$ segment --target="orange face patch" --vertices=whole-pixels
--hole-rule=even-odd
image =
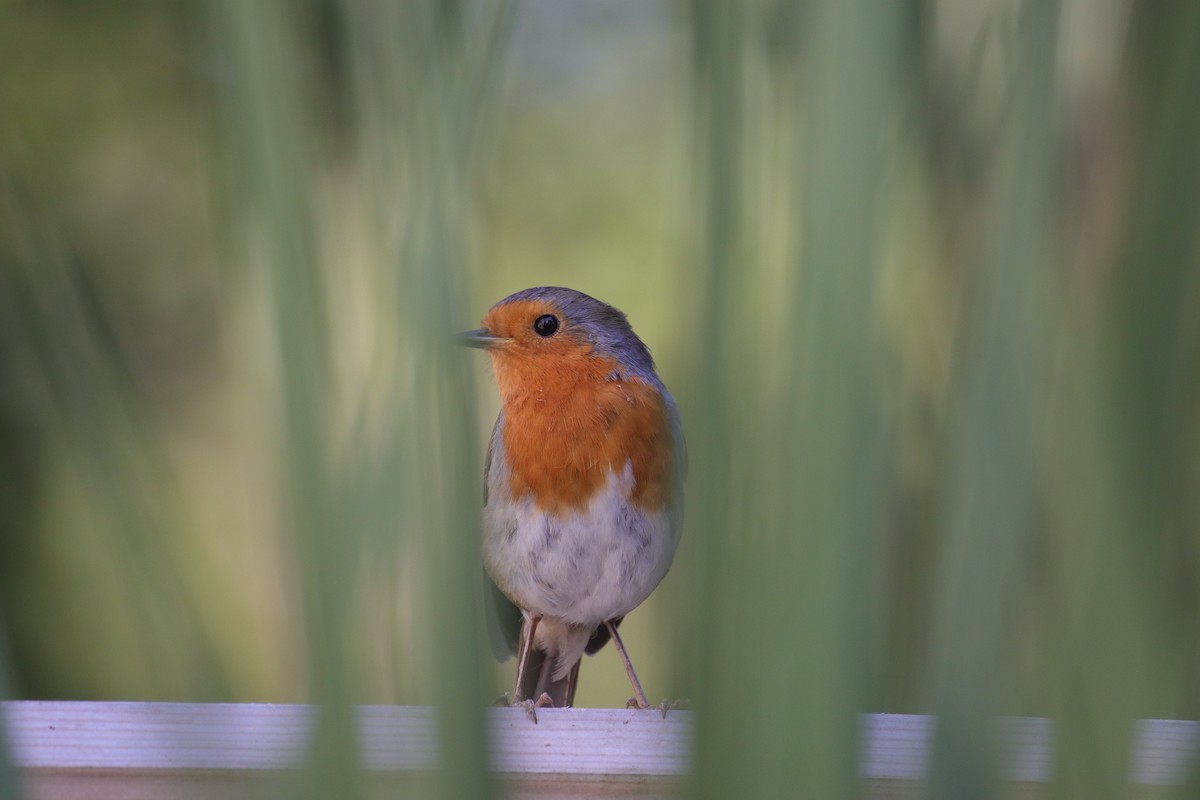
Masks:
[[[622,375],[615,360],[595,356],[589,342],[573,335],[568,321],[556,335],[544,338],[533,332],[533,321],[542,315],[557,313],[548,303],[520,300],[493,309],[482,321],[488,332],[513,340],[490,351],[506,419],[502,440],[510,472],[510,490],[515,498],[531,493],[540,509],[559,513],[584,507],[606,482],[611,471],[619,474],[630,463],[634,480],[631,502],[648,511],[660,511],[671,499],[674,444],[665,405],[659,391],[641,379]]]

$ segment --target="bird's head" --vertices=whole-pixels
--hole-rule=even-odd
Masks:
[[[592,372],[597,369],[616,370],[647,380],[656,381],[653,362],[648,350],[632,330],[625,315],[619,310],[578,291],[559,287],[537,287],[513,294],[494,305],[483,318],[481,328],[461,334],[459,340],[463,345],[485,349],[490,354],[502,395],[547,383],[548,376],[565,376]]]

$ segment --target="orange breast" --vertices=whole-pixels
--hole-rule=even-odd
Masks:
[[[503,442],[511,473],[510,488],[515,498],[531,492],[538,507],[554,513],[583,508],[607,480],[610,473],[624,470],[631,463],[634,482],[631,499],[634,505],[648,511],[659,511],[671,500],[674,445],[666,407],[658,390],[641,379],[620,375],[615,361],[594,357],[581,351],[525,358],[497,354],[494,363],[505,414]]]

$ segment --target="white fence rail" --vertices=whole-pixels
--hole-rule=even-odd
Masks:
[[[46,702],[22,701],[0,704],[11,754],[34,800],[66,798],[177,798],[260,797],[303,761],[313,708],[293,705]],[[494,768],[517,796],[660,797],[677,793],[686,775],[693,713],[596,709],[541,709],[535,726],[521,709],[491,709]],[[404,786],[413,791],[428,783],[437,760],[434,710],[425,707],[369,706],[360,708],[362,759],[369,781],[382,797]],[[892,796],[898,785],[920,782],[927,769],[933,722],[931,717],[908,715],[864,715],[862,773],[871,795]],[[1200,722],[1143,719],[1138,724],[1131,741],[1130,784],[1143,787],[1142,795],[1183,782],[1200,749]],[[1051,778],[1053,734],[1050,720],[1034,718],[1001,718],[997,722],[1003,778],[1034,789]]]

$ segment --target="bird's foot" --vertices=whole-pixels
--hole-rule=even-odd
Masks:
[[[543,692],[536,700],[513,701],[510,706],[524,708],[529,719],[535,724],[538,723],[536,709],[544,707],[553,707],[553,700],[547,693]]]
[[[647,702],[640,701],[638,697],[631,697],[627,702],[626,709],[633,709],[644,710],[655,709],[660,711],[664,719],[666,718],[668,711],[687,708],[690,704],[690,700],[683,698],[674,700],[664,699],[659,705],[651,705]]]
[[[690,707],[690,700],[687,698],[678,698],[673,700],[669,699],[664,699],[656,708],[660,709],[664,720],[669,710],[681,710]]]

